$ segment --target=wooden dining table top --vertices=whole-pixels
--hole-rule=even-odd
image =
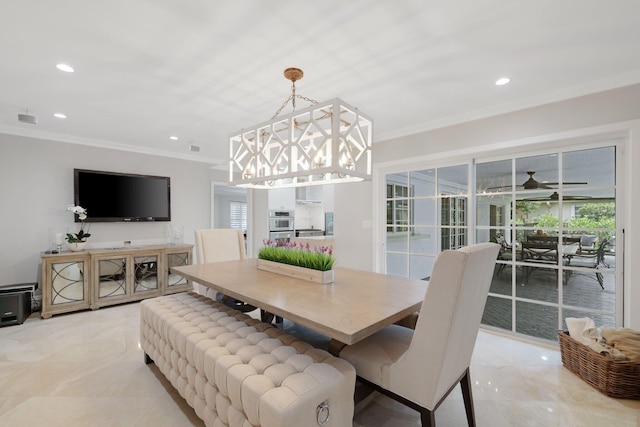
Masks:
[[[427,281],[339,267],[335,268],[333,284],[324,285],[257,269],[257,259],[242,260],[171,267],[172,272],[234,298],[311,329],[344,344],[353,344],[391,324],[404,318],[420,308],[428,285]]]

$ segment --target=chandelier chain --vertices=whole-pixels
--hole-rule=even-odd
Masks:
[[[292,85],[292,93],[283,103],[274,114],[271,119],[275,119],[282,111],[291,100],[294,112],[296,105],[295,102],[296,98],[298,98],[311,103],[312,104],[320,104],[317,100],[304,96],[296,94],[295,81]]]

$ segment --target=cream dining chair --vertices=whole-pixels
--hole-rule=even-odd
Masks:
[[[435,426],[435,411],[453,389],[460,383],[469,426],[475,426],[475,420],[470,381],[469,366],[495,265],[500,245],[493,243],[482,243],[455,250],[444,250],[437,258],[414,330],[398,325],[391,325],[355,344],[344,348],[339,355],[355,367],[359,381],[421,413],[422,426]]]
[[[200,264],[205,263],[238,260],[242,260],[246,258],[244,238],[242,230],[234,229],[204,229],[195,231],[196,249],[197,262]],[[227,305],[240,311],[245,312],[253,311],[257,308],[243,302],[221,294],[212,289],[200,284],[195,284],[196,292],[222,302]]]

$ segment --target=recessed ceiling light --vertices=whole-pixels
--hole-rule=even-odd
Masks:
[[[70,65],[60,63],[56,65],[57,68],[62,71],[71,73],[75,71],[74,70]]]
[[[500,86],[508,84],[510,82],[510,78],[504,77],[499,79],[494,83],[498,86]]]
[[[170,136],[169,139],[174,140],[174,141],[180,139],[176,136]]]
[[[64,114],[60,113],[53,113],[54,117],[62,119],[64,119],[68,117]]]

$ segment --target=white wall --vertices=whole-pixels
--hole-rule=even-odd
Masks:
[[[373,220],[372,181],[334,184],[334,255],[336,259],[336,266],[368,271],[372,271],[373,241],[372,226]]]
[[[66,227],[75,232],[78,227],[71,212],[66,211],[67,205],[73,204],[73,169],[78,168],[119,172],[167,176],[171,177],[171,203],[172,219],[171,224],[184,227],[185,243],[194,243],[194,229],[209,228],[210,210],[210,173],[208,164],[127,152],[11,135],[0,134],[0,201],[2,214],[0,220],[0,285],[36,281],[39,276],[40,252],[50,249],[49,232],[50,227]],[[150,222],[146,223],[92,223],[88,247],[122,246],[123,240],[131,240],[133,244],[156,244],[165,242],[167,222]]]
[[[552,146],[563,140],[579,141],[609,137],[625,137],[629,142],[624,158],[625,178],[618,182],[619,187],[618,198],[624,198],[625,207],[623,216],[630,219],[625,224],[625,287],[624,321],[626,326],[640,330],[640,267],[635,268],[632,262],[640,253],[640,229],[633,218],[640,218],[640,198],[632,196],[640,189],[640,168],[631,166],[640,164],[640,149],[635,148],[640,142],[640,85],[626,87],[497,116],[425,132],[374,144],[374,176],[370,209],[365,207],[360,188],[336,186],[336,195],[341,187],[341,205],[336,206],[336,217],[342,221],[339,211],[348,211],[352,216],[349,222],[353,227],[341,227],[340,242],[347,241],[351,247],[359,250],[358,258],[363,268],[373,269],[376,247],[381,248],[379,235],[371,236],[355,225],[372,218],[380,217],[374,226],[381,228],[384,224],[384,195],[379,184],[381,168],[413,164],[420,161],[446,161],[456,157],[467,158],[478,155],[495,155]],[[371,260],[367,265],[364,253],[368,247]],[[343,244],[336,242],[338,249]]]

